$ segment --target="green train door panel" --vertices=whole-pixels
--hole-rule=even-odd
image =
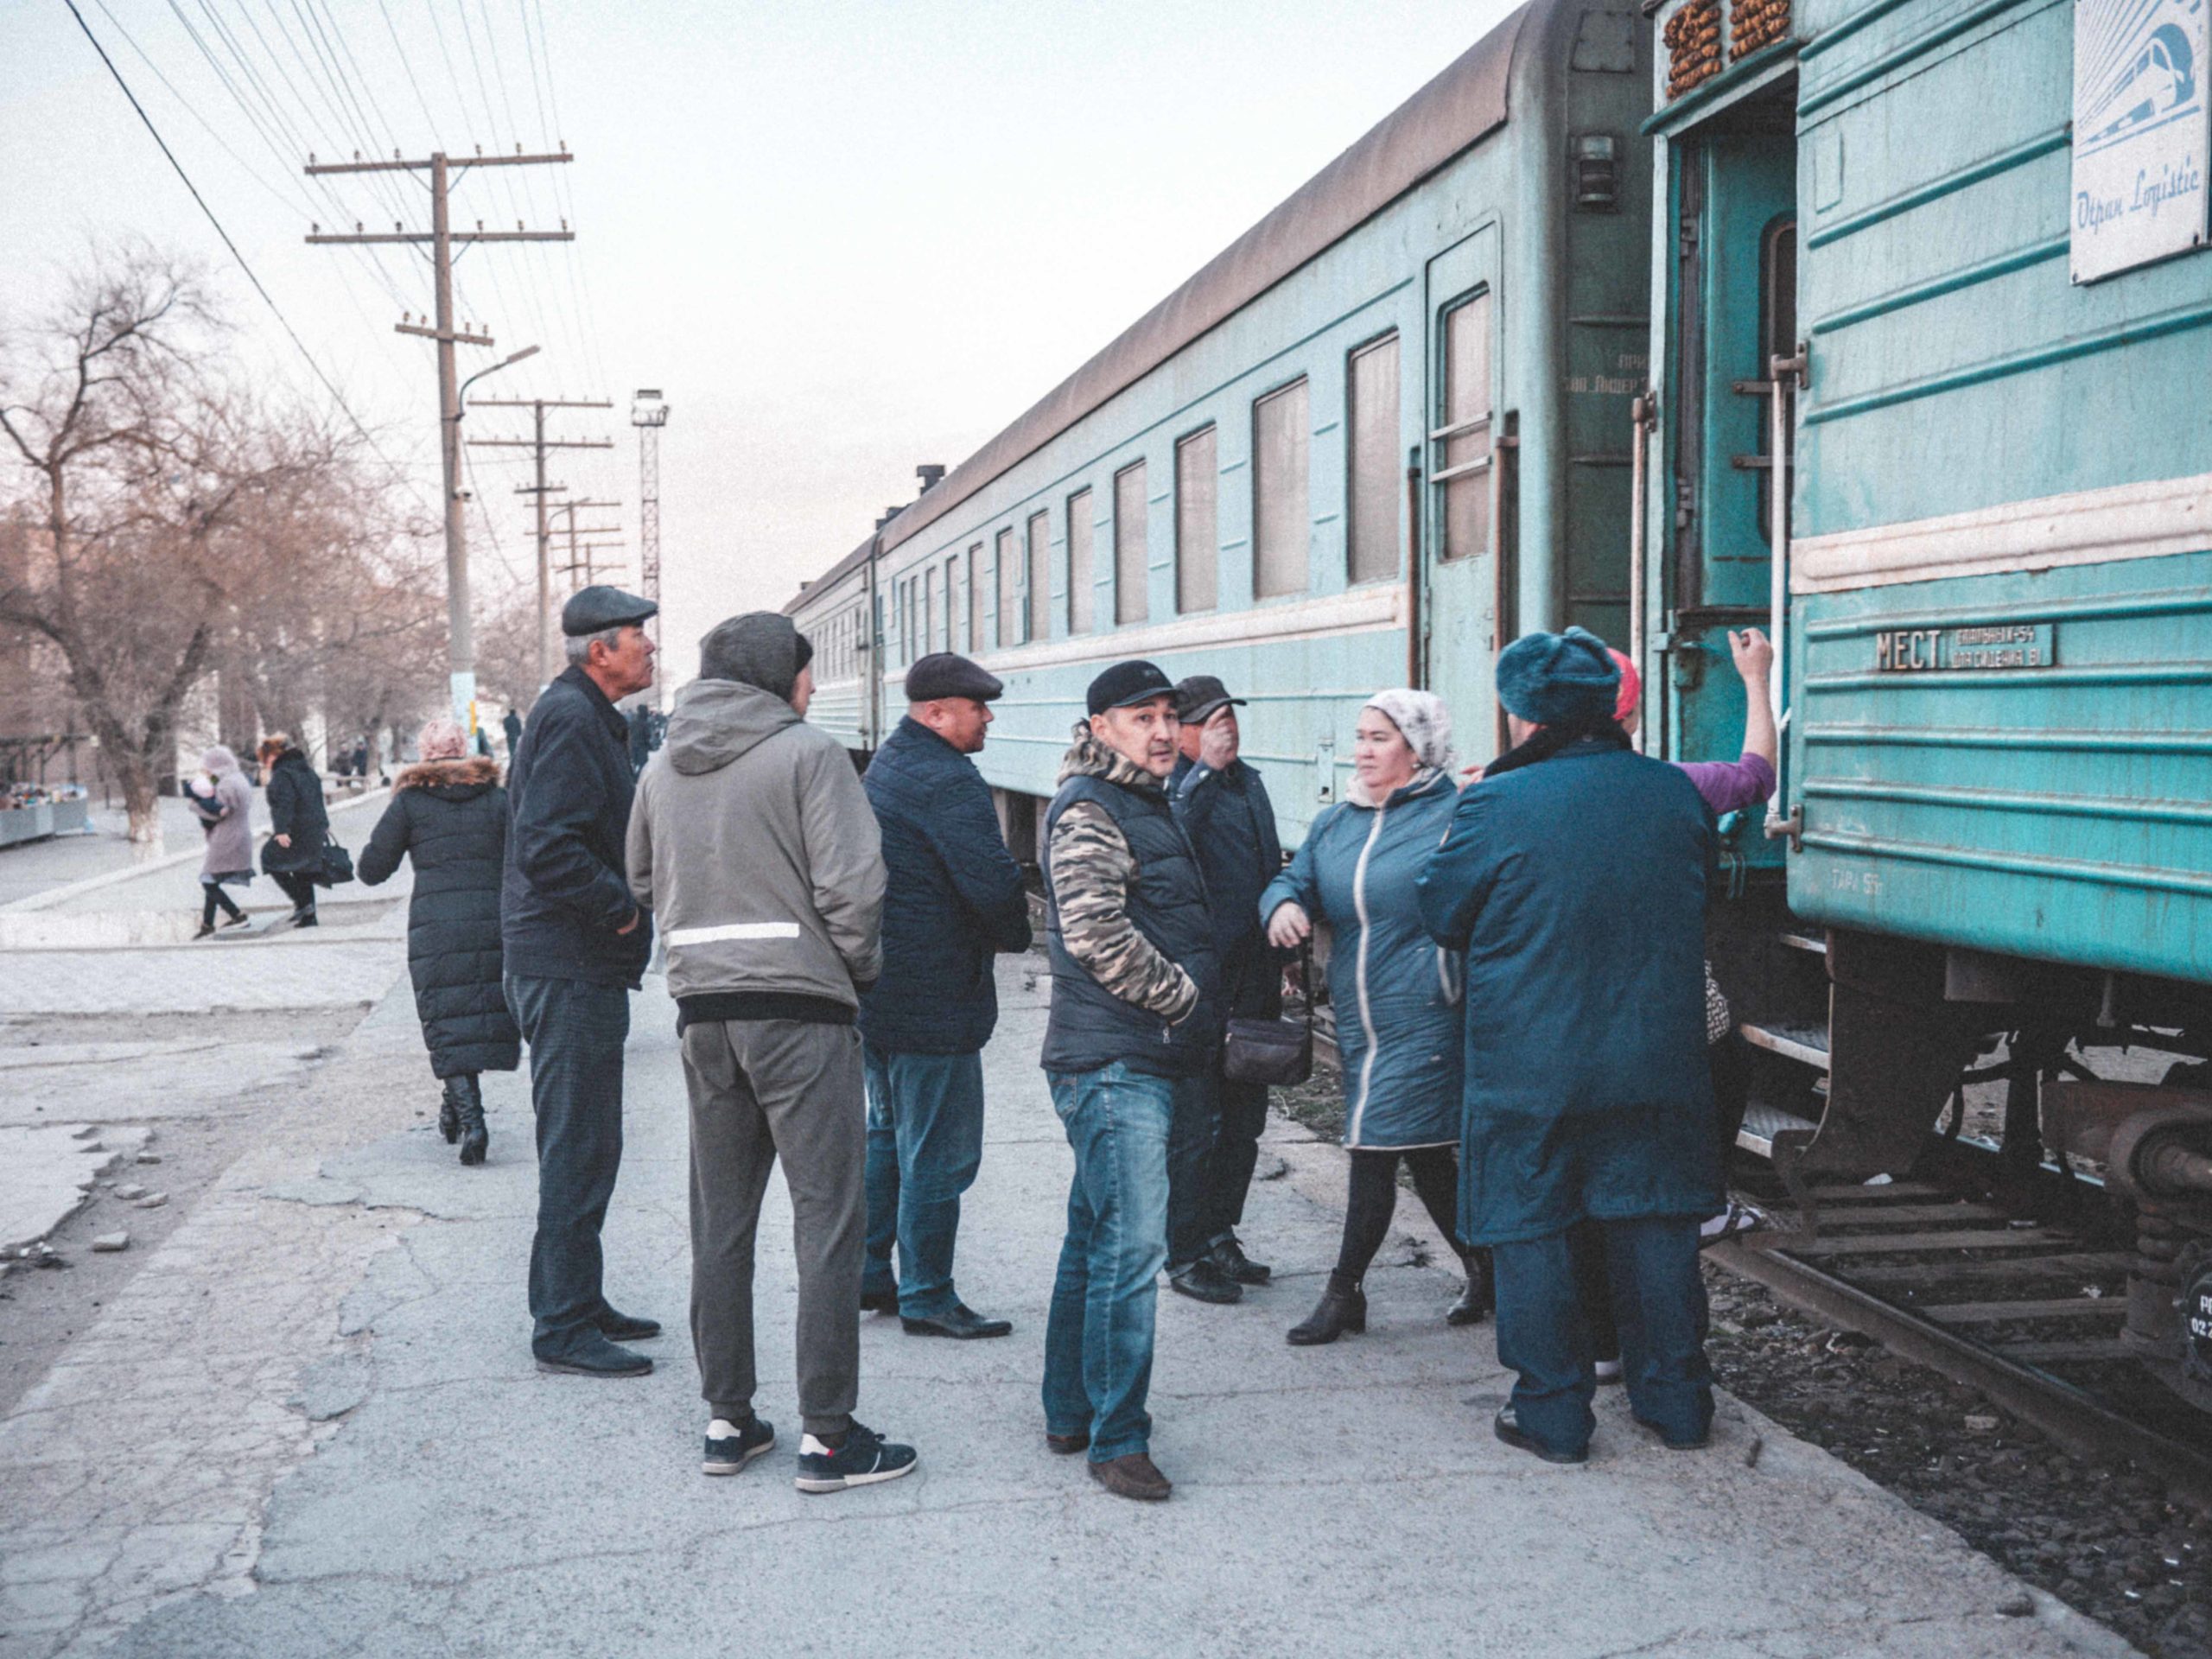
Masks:
[[[1771,562],[1770,359],[1793,352],[1796,328],[1796,145],[1788,96],[1733,113],[1726,129],[1703,133],[1677,147],[1674,350],[1676,395],[1669,471],[1675,509],[1673,555],[1669,572],[1670,755],[1683,760],[1733,760],[1740,751],[1745,715],[1742,683],[1733,671],[1727,631],[1768,625]],[[1780,865],[1783,851],[1754,831],[1738,837],[1738,848],[1751,863]]]
[[[1497,641],[1511,636],[1512,617],[1500,615],[1501,595],[1511,592],[1510,502],[1509,495],[1510,420],[1497,410],[1502,315],[1497,268],[1497,232],[1487,227],[1430,261],[1427,274],[1428,348],[1424,410],[1427,514],[1422,543],[1425,571],[1427,684],[1443,696],[1462,722],[1458,746],[1464,759],[1486,758],[1491,743],[1491,722],[1481,716],[1496,707],[1492,670]]]

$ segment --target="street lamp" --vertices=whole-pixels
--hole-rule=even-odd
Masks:
[[[535,344],[522,348],[463,381],[456,398],[457,410],[456,421],[466,413],[466,395],[467,389],[478,380],[538,353],[542,348]]]
[[[475,686],[474,641],[461,480],[462,474],[460,424],[466,413],[466,392],[477,380],[536,354],[541,349],[534,344],[521,349],[465,380],[454,394],[442,438],[448,493],[447,514],[450,691],[453,716],[465,729],[473,732]]]

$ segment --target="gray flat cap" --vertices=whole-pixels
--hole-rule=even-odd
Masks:
[[[922,657],[906,672],[905,692],[909,702],[918,702],[949,697],[967,698],[983,702],[998,698],[1005,690],[1001,681],[967,658],[952,652],[937,652]]]
[[[571,637],[588,635],[607,628],[641,623],[657,613],[658,607],[643,597],[601,583],[581,589],[564,604],[560,618],[563,634]]]

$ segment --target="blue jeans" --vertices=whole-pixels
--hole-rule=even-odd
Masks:
[[[901,1315],[918,1319],[946,1313],[957,1304],[952,1270],[961,1196],[976,1179],[982,1156],[984,1099],[980,1053],[936,1055],[880,1050],[870,1044],[863,1049],[869,1103],[866,1170],[868,1235],[864,1292],[897,1289]],[[899,1275],[893,1274],[892,1250],[898,1244]]]
[[[622,987],[575,980],[510,975],[503,981],[507,1004],[529,1047],[539,1177],[538,1212],[529,1268],[529,1303],[534,1323],[532,1351],[540,1358],[557,1359],[597,1333],[598,1323],[610,1310],[602,1293],[601,1230],[622,1158],[623,1050],[629,1027],[629,993]]]
[[[1190,1083],[1141,1074],[1118,1062],[1098,1071],[1048,1076],[1052,1096],[1075,1156],[1066,1229],[1048,1317],[1042,1397],[1048,1433],[1090,1433],[1090,1459],[1100,1463],[1147,1450],[1151,1421],[1145,1408],[1153,1358],[1158,1273],[1166,1258],[1168,1144],[1179,1094],[1190,1091]]]
[[[1702,1349],[1707,1306],[1698,1260],[1696,1217],[1662,1217],[1589,1224],[1601,1234],[1611,1283],[1627,1389],[1633,1414],[1671,1438],[1696,1439],[1707,1432],[1713,1413],[1711,1372]],[[1595,1388],[1590,1326],[1583,1317],[1571,1236],[1564,1232],[1538,1239],[1497,1245],[1492,1253],[1497,1298],[1497,1348],[1501,1363],[1519,1373],[1511,1397],[1520,1427],[1550,1451],[1573,1453],[1586,1447],[1595,1423],[1591,1404]]]

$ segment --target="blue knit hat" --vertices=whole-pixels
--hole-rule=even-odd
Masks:
[[[1620,675],[1602,640],[1579,626],[1570,626],[1562,633],[1533,632],[1514,642],[1499,656],[1495,674],[1499,701],[1510,714],[1536,725],[1554,726],[1603,720],[1613,714]]]

